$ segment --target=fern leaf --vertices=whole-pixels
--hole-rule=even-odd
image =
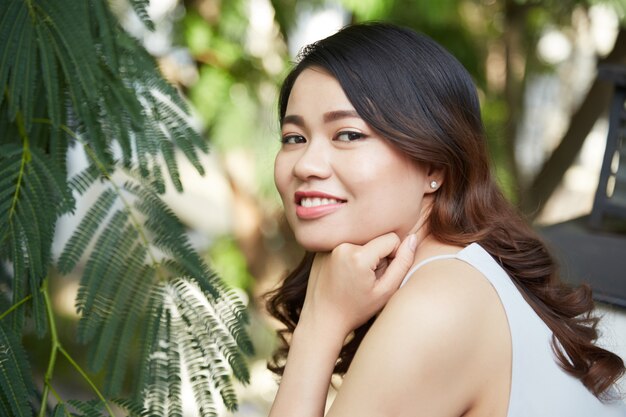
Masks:
[[[43,82],[46,89],[47,109],[51,120],[54,127],[58,127],[61,122],[61,106],[58,105],[61,100],[59,84],[58,68],[53,48],[50,47],[51,42],[54,42],[48,28],[40,22],[35,25],[38,48],[41,64],[41,73],[43,78]]]
[[[0,97],[0,104],[5,98],[4,91],[8,84],[9,75],[14,71],[14,66],[13,61],[18,49],[17,35],[21,29],[28,24],[28,12],[26,3],[18,0],[12,0],[4,7],[0,8],[0,45],[2,45],[2,49],[0,53],[0,87],[2,90]]]
[[[235,342],[232,335],[227,332],[216,316],[216,312],[198,297],[202,293],[193,281],[187,279],[177,278],[172,285],[173,293],[176,295],[174,303],[182,316],[193,328],[192,333],[198,335],[207,334],[209,338],[199,345],[215,344],[228,361],[236,377],[241,380],[247,382],[249,378],[246,362]]]
[[[152,355],[159,342],[159,334],[161,323],[165,310],[163,303],[165,292],[165,287],[162,283],[153,287],[149,295],[148,304],[146,311],[146,322],[140,337],[141,345],[141,364],[137,378],[136,386],[138,387],[137,393],[142,392],[152,385],[152,380],[151,361]],[[143,396],[135,399],[138,400],[143,400]]]
[[[95,244],[95,249],[88,260],[82,276],[80,285],[76,300],[76,306],[79,313],[89,314],[85,307],[87,297],[93,298],[97,292],[101,281],[102,274],[109,262],[108,262],[113,255],[116,242],[119,241],[119,230],[123,230],[127,221],[127,213],[118,209],[107,224],[108,233],[101,233]],[[93,292],[90,296],[89,292]]]
[[[0,415],[5,416],[11,416],[12,414],[10,405],[8,400],[6,397],[4,392],[0,389]]]
[[[189,378],[196,403],[199,415],[203,417],[216,417],[217,413],[211,391],[211,380],[206,367],[207,358],[204,357],[203,352],[197,338],[190,335],[185,331],[178,335],[181,339],[181,344],[183,349],[184,361],[189,373]]]
[[[38,255],[37,250],[24,236],[24,227],[19,217],[15,221],[17,231],[14,233],[14,239],[19,240],[13,247],[23,246],[26,260],[19,262],[23,265],[28,265],[27,270],[25,267],[24,275],[20,276],[16,275],[13,281],[22,280],[28,282],[29,291],[32,296],[32,304],[33,316],[35,323],[35,328],[38,336],[42,338],[47,330],[47,323],[44,302],[43,298],[39,289],[44,277],[38,270],[42,267],[37,264]],[[24,256],[23,252],[20,256]],[[19,253],[17,256],[20,257]]]
[[[115,37],[115,29],[117,28],[117,24],[114,20],[104,1],[100,0],[89,0],[90,9],[95,18],[94,26],[95,26],[98,32],[97,38],[102,42],[103,49],[102,53],[104,60],[112,71],[117,71],[118,67],[118,54],[116,45],[114,41]]]
[[[17,303],[27,296],[28,292],[27,288],[28,284],[27,279],[25,279],[27,273],[24,259],[22,255],[22,249],[21,241],[12,237],[10,240],[10,257],[13,261],[13,273],[12,286],[13,304]],[[11,330],[12,329],[17,332],[21,331],[24,321],[25,309],[21,308],[12,313],[9,317]],[[11,237],[16,235],[14,223],[10,225]]]
[[[100,326],[111,314],[110,307],[111,298],[116,286],[120,280],[124,278],[123,271],[126,266],[124,262],[124,256],[135,242],[137,237],[137,233],[133,226],[126,226],[127,213],[120,212],[119,220],[125,222],[120,224],[121,230],[111,225],[104,230],[101,237],[106,244],[102,246],[98,245],[92,253],[85,269],[78,295],[81,299],[82,303],[76,305],[83,314],[79,323],[77,335],[78,340],[84,343],[88,343],[97,332]]]
[[[162,141],[160,145],[163,158],[169,173],[171,179],[174,186],[177,191],[182,192],[183,190],[182,184],[180,180],[180,175],[177,164],[176,159],[174,146],[171,141]]]
[[[157,193],[162,194],[165,192],[165,183],[164,181],[162,172],[159,164],[155,164],[152,171],[153,179],[151,185],[155,190]]]
[[[149,164],[147,156],[150,154],[149,148],[150,148],[148,140],[143,140],[143,137],[138,137],[132,133],[131,138],[134,139],[136,149],[136,153],[139,165],[139,169],[140,175],[144,178],[149,177]]]
[[[109,213],[117,199],[117,195],[113,189],[107,188],[98,198],[85,215],[71,237],[68,241],[58,261],[58,268],[63,273],[69,273],[80,259],[85,250],[95,235],[97,230]],[[90,176],[92,171],[83,171],[83,173],[88,173]]]
[[[195,322],[196,317],[187,317],[183,312],[183,318],[187,326],[182,330],[186,333],[180,338],[185,342],[185,346],[189,346],[193,353],[187,353],[185,359],[188,366],[191,379],[206,378],[207,382],[219,392],[222,399],[227,408],[232,411],[237,409],[237,400],[234,388],[231,381],[230,373],[227,369],[222,359],[222,355],[217,346],[212,330],[200,323]]]
[[[3,322],[0,322],[0,387],[11,410],[11,415],[16,417],[25,416],[31,416],[32,412],[29,403],[29,394],[35,390],[28,361],[25,353],[18,339],[9,329],[5,327]]]
[[[224,325],[228,331],[233,337],[238,346],[246,355],[250,355],[254,354],[254,348],[250,339],[244,326],[244,321],[237,317],[233,308],[233,302],[231,301],[234,297],[239,301],[238,297],[233,291],[229,291],[232,295],[215,303],[214,307],[220,320]]]
[[[144,263],[146,249],[141,245],[137,245],[130,251],[127,259],[121,259],[120,263],[123,267],[119,276],[108,276],[108,280],[112,282],[111,289],[107,291],[100,290],[98,297],[103,305],[99,308],[104,311],[102,328],[99,332],[96,343],[90,347],[90,367],[97,371],[101,369],[107,359],[114,344],[119,347],[119,338],[125,335],[119,333],[123,322],[131,324],[128,315],[129,305],[137,301],[130,298],[133,293],[133,289]],[[125,254],[117,252],[121,257]],[[150,284],[148,281],[142,284]]]
[[[150,416],[155,415],[160,416],[168,414],[169,402],[168,366],[169,362],[168,358],[172,344],[168,343],[172,339],[171,334],[171,316],[169,310],[165,309],[158,324],[158,330],[156,339],[148,359],[148,369],[145,389],[143,390],[145,414]]]
[[[103,110],[100,107],[100,103],[90,103],[88,98],[75,86],[70,85],[70,95],[74,104],[72,110],[76,112],[75,118],[81,122],[75,128],[78,134],[83,137],[97,159],[101,168],[107,173],[112,173],[114,169],[114,159],[111,150],[111,143],[105,135],[99,122],[98,113]],[[76,70],[75,67],[67,70],[70,74]],[[62,66],[67,66],[67,63],[62,63]]]
[[[204,345],[206,358],[212,358],[208,360],[208,372],[210,376],[212,384],[219,392],[226,407],[230,411],[236,411],[238,407],[237,396],[233,385],[231,381],[230,372],[226,367],[215,344],[210,343],[205,345]]]
[[[115,398],[111,401],[123,409],[128,413],[128,417],[141,417],[143,412],[143,405],[135,400],[129,399],[121,399]]]
[[[11,210],[16,196],[16,190],[22,163],[22,149],[12,145],[0,147],[0,196],[3,198],[0,198],[0,243],[6,239],[12,214]]]
[[[68,400],[67,404],[71,406],[80,412],[80,417],[103,417],[103,413],[102,411],[103,407],[103,403],[99,400],[82,401],[76,400]]]
[[[49,156],[50,164],[45,164],[51,171],[54,180],[58,183],[58,187],[61,193],[58,197],[62,200],[58,206],[59,209],[58,216],[68,213],[73,213],[76,206],[76,201],[73,194],[72,189],[69,185],[68,180],[67,159],[67,155],[69,148],[68,135],[59,129],[53,128],[49,128],[49,135],[50,139],[49,146]]]
[[[147,12],[147,8],[149,5],[149,0],[130,0],[130,3],[139,18],[142,22],[150,31],[154,31],[155,27]]]
[[[43,154],[40,149],[35,148],[31,150],[32,156],[32,167],[36,172],[38,178],[45,179],[46,194],[49,195],[49,199],[56,202],[57,212],[50,212],[50,220],[55,221],[57,216],[68,212],[75,204],[71,191],[67,184],[64,170],[60,169],[53,159],[47,155]]]
[[[168,377],[168,400],[169,406],[168,415],[174,417],[182,417],[182,404],[181,381],[181,368],[180,345],[177,335],[180,331],[179,325],[175,326],[173,326],[176,330],[176,334],[174,337],[170,337],[168,341],[169,344],[167,369]]]
[[[150,292],[145,290],[149,283],[154,283],[155,270],[149,266],[144,266],[143,271],[133,280],[132,285],[128,290],[130,303],[121,310],[120,316],[125,317],[115,344],[109,362],[105,384],[106,392],[110,395],[118,395],[122,385],[123,379],[127,371],[127,364],[130,350],[133,343],[137,338],[136,332],[139,325],[143,326],[145,317],[147,316],[147,308],[150,297]]]
[[[87,24],[89,21],[87,9],[87,2],[72,2],[72,8],[64,7],[60,2],[53,0],[40,0],[38,4],[41,15],[41,21],[48,25],[51,34],[59,46],[58,57],[59,63],[69,63],[75,71],[67,72],[68,66],[64,66],[66,79],[76,81],[87,99],[91,102],[96,96],[96,90],[92,87],[98,85],[96,76],[98,61],[93,46],[93,39],[89,36],[91,32]],[[74,103],[80,105],[82,103]]]
[[[115,103],[116,106],[122,105],[126,111],[125,114],[128,115],[132,123],[129,126],[133,132],[141,133],[145,126],[146,122],[150,122],[150,119],[146,120],[140,99],[137,95],[137,85],[133,89],[127,86],[132,85],[136,82],[141,82],[141,80],[119,79],[117,73],[112,73],[108,71],[103,72],[104,81],[118,88],[110,88],[111,95],[109,103]],[[116,36],[123,38],[127,36],[122,32],[117,32]],[[127,62],[122,60],[122,69],[127,70]],[[112,107],[104,106],[114,111],[108,112],[111,113],[116,110],[116,107]],[[140,48],[135,44],[135,49]],[[122,58],[127,57],[123,54]]]
[[[193,249],[185,233],[185,229],[180,221],[158,196],[157,194],[146,188],[129,186],[125,187],[138,198],[135,202],[135,206],[140,212],[146,216],[145,226],[154,237],[153,244],[166,253],[177,259],[177,262],[184,267],[184,273],[181,275],[200,276],[204,273],[204,264],[202,260]],[[214,298],[220,298],[220,293],[209,286],[208,290],[213,292]]]
[[[8,90],[9,98],[9,118],[14,120],[19,110],[22,114],[25,126],[27,131],[29,130],[32,117],[33,102],[30,98],[33,94],[36,77],[35,71],[37,58],[34,31],[31,18],[25,18],[22,23],[20,34],[16,34],[16,47]]]
[[[45,157],[37,151],[30,152],[31,160],[24,164],[20,181],[14,185],[16,190],[14,195],[15,207],[13,214],[9,219],[11,234],[9,239],[13,240],[14,256],[23,258],[19,262],[25,269],[18,275],[14,275],[16,280],[27,280],[29,291],[33,296],[34,315],[37,333],[41,336],[46,332],[46,317],[39,288],[47,272],[47,267],[51,259],[51,247],[54,235],[54,229],[58,211],[56,207],[59,202],[55,201],[54,188],[50,178],[44,177],[45,173],[33,167],[38,163],[34,161]]]
[[[166,96],[160,94],[157,101],[159,104],[156,110],[158,119],[163,123],[164,129],[171,137],[173,141],[184,153],[200,174],[204,175],[204,169],[197,156],[196,147],[206,152],[206,142],[189,125],[186,120],[186,116],[180,108],[176,108],[171,100]]]
[[[124,46],[121,55],[121,65],[128,70],[128,78],[126,82],[135,86],[136,94],[143,106],[144,118],[148,119],[151,123],[143,123],[143,131],[136,131],[135,144],[140,173],[143,178],[149,178],[149,155],[154,156],[158,153],[162,142],[170,142],[180,148],[200,173],[204,173],[204,169],[200,163],[196,149],[191,143],[202,152],[208,152],[207,144],[194,129],[190,127],[187,106],[175,89],[164,81],[155,69],[153,58],[146,53],[142,48],[138,48],[135,41],[122,36]],[[175,159],[168,159],[168,163],[173,167],[176,163]],[[176,186],[176,179],[172,178],[173,182]]]
[[[92,184],[99,178],[101,173],[98,167],[94,164],[91,164],[69,180],[69,186],[70,188],[77,191],[82,196]]]
[[[55,406],[52,416],[53,417],[71,417],[68,411],[63,403],[60,403]]]

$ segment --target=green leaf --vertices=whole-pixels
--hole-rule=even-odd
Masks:
[[[43,82],[46,89],[47,109],[51,120],[54,127],[58,127],[61,122],[62,100],[60,93],[60,83],[57,64],[54,49],[51,44],[55,42],[46,25],[40,22],[35,25],[37,42],[41,65],[41,74],[43,78]]]
[[[145,320],[148,315],[148,303],[150,299],[150,291],[146,291],[146,287],[149,283],[154,282],[155,270],[151,267],[145,266],[143,271],[137,275],[129,289],[129,302],[125,305],[120,314],[124,319],[119,330],[119,335],[111,353],[111,358],[108,362],[108,366],[106,384],[108,395],[117,395],[120,391],[124,377],[128,369],[128,360],[133,344],[137,339],[137,330],[145,325]]]
[[[64,404],[60,403],[55,406],[52,417],[70,417],[69,411],[66,408]]]
[[[73,80],[70,86],[74,85],[79,86],[84,95],[90,102],[97,97],[97,84],[98,60],[93,47],[94,42],[87,24],[89,22],[87,5],[87,1],[72,2],[72,7],[64,7],[58,0],[39,0],[38,7],[42,17],[41,21],[47,25],[55,41],[59,45],[58,58],[61,64],[67,63],[71,65],[64,66],[66,80]],[[76,71],[68,71],[69,67]]]
[[[96,180],[100,177],[101,173],[98,167],[95,164],[91,164],[88,166],[79,173],[72,177],[68,184],[70,188],[77,191],[82,196]]]
[[[85,215],[71,237],[68,241],[58,261],[58,268],[63,273],[68,273],[74,268],[89,244],[96,234],[97,230],[109,213],[118,197],[115,191],[110,188],[106,188],[100,195]],[[88,173],[91,171],[83,171]]]
[[[26,354],[19,340],[4,324],[4,322],[0,322],[0,387],[5,398],[11,410],[12,415],[16,417],[25,416],[31,416],[32,412],[29,401],[30,393],[34,392],[35,388]]]
[[[18,44],[17,34],[29,23],[27,22],[28,16],[27,3],[19,0],[10,0],[8,5],[0,8],[0,44],[2,47],[0,50],[0,87],[2,94],[0,94],[0,104],[5,98],[4,92],[7,85],[7,81],[9,74],[13,72],[15,63],[14,58],[17,52]],[[15,119],[11,116],[11,120]]]
[[[112,348],[117,350],[120,346],[120,339],[128,339],[129,334],[120,333],[125,324],[131,328],[126,331],[132,331],[138,323],[132,321],[128,314],[133,304],[140,300],[130,296],[136,296],[137,284],[149,285],[151,283],[140,281],[143,276],[142,271],[147,250],[140,244],[129,251],[128,257],[120,260],[120,264],[124,266],[119,275],[115,276],[109,275],[108,280],[113,282],[109,290],[103,291],[102,286],[99,292],[100,304],[98,308],[106,312],[103,318],[103,324],[95,344],[91,346],[90,365],[96,371],[100,370],[108,359]],[[118,256],[124,256],[123,251],[118,251]],[[109,387],[114,392],[118,391]]]
[[[89,2],[91,11],[95,18],[92,22],[92,27],[95,26],[98,32],[97,37],[102,43],[103,49],[103,59],[112,70],[117,71],[118,67],[118,55],[117,46],[115,42],[115,33],[118,29],[117,24],[110,12],[105,1],[99,0],[90,0]]]
[[[103,413],[102,409],[104,404],[99,400],[82,401],[76,400],[68,400],[67,403],[69,405],[80,412],[80,417],[103,417]]]
[[[155,30],[154,24],[150,18],[147,12],[147,8],[149,5],[149,0],[130,0],[130,3],[140,19],[144,24],[151,32]]]

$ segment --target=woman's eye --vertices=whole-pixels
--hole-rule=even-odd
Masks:
[[[365,136],[363,133],[350,131],[344,131],[346,132],[341,132],[336,136],[336,140],[346,142],[354,141],[360,139],[364,138]]]
[[[306,140],[303,136],[299,135],[286,135],[281,138],[281,143],[284,144],[293,144],[304,143],[307,141]]]

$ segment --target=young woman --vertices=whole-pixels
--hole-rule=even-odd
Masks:
[[[542,242],[502,196],[491,176],[477,96],[471,78],[457,60],[429,38],[409,30],[385,24],[353,25],[306,48],[281,89],[279,108],[283,142],[275,162],[275,181],[297,241],[308,251],[302,263],[269,298],[268,311],[287,326],[280,334],[283,343],[269,369],[283,375],[270,417],[323,416],[332,373],[346,374],[328,416],[475,416],[512,417],[559,416],[578,417],[626,416],[626,411],[613,386],[625,370],[621,358],[595,345],[597,320],[592,314],[593,303],[588,287],[568,288],[559,281],[555,265]]]

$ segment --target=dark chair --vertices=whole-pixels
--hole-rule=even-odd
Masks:
[[[607,66],[599,68],[599,78],[610,81],[614,84],[614,94],[611,105],[609,119],[609,131],[607,137],[607,142],[598,187],[596,193],[592,212],[590,216],[590,225],[596,229],[602,229],[605,218],[611,217],[623,220],[626,219],[626,67],[620,66]]]

